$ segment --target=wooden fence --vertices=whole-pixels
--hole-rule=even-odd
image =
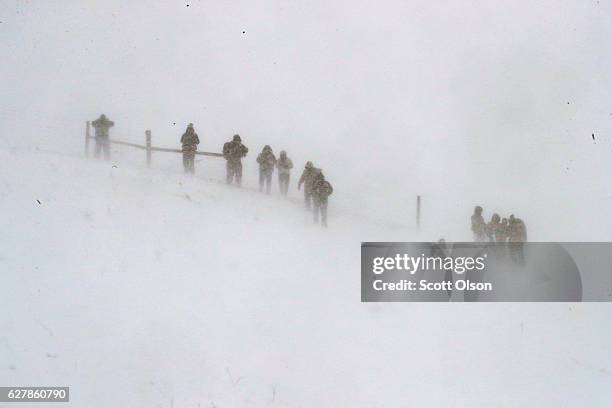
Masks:
[[[145,150],[147,167],[151,165],[152,151],[178,153],[182,153],[182,149],[167,148],[152,146],[151,130],[145,130],[145,143],[144,145],[112,139],[109,139],[110,143],[115,144],[133,147],[140,149]],[[96,138],[90,135],[91,124],[88,120],[86,123],[85,140],[85,156],[89,156],[89,141]],[[217,157],[223,157],[223,154],[219,153],[198,151],[194,154],[199,155]]]
[[[144,150],[146,154],[146,163],[149,168],[151,164],[152,151],[178,153],[182,153],[182,149],[167,148],[152,146],[151,130],[145,130],[145,144],[141,145],[134,143],[117,140],[109,139],[110,143],[133,147]],[[85,142],[85,156],[89,156],[89,143],[91,139],[96,139],[90,133],[91,125],[90,121],[86,121]],[[419,231],[421,224],[421,196],[418,194],[416,202],[416,227]],[[207,152],[201,151],[196,151],[195,154],[197,155],[217,157],[223,157],[222,153]]]

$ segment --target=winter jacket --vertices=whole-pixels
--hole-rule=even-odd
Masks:
[[[259,163],[259,167],[261,171],[267,172],[271,172],[274,168],[277,162],[275,155],[273,154],[271,150],[267,150],[269,151],[264,151],[259,154],[257,158],[257,163]]]
[[[109,128],[114,127],[114,122],[109,120],[105,117],[100,117],[100,118],[92,122],[92,126],[94,127],[95,131],[95,138],[100,139],[105,139],[109,137]]]
[[[293,167],[293,164],[290,158],[286,157],[285,159],[279,158],[277,162],[277,166],[279,174],[284,175],[288,175]]]
[[[183,150],[195,150],[200,142],[198,135],[194,131],[190,131],[188,130],[182,135],[181,139],[181,143],[183,147]]]
[[[328,197],[333,193],[333,188],[329,182],[323,178],[319,177],[313,182],[312,189],[312,193],[317,199],[321,201],[326,202]]]
[[[235,141],[231,141],[224,144],[223,149],[223,155],[226,160],[231,161],[240,161],[241,158],[246,156],[248,152],[248,148],[240,142]]]
[[[306,192],[310,192],[312,190],[312,186],[315,179],[321,171],[320,169],[313,167],[311,168],[305,168],[298,182],[298,187],[299,189],[303,183]]]
[[[526,227],[524,223],[521,219],[517,218],[509,225],[509,242],[527,242],[527,234]]]

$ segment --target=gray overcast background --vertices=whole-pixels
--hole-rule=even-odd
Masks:
[[[203,142],[200,149],[216,151],[237,131],[254,152],[266,144],[289,151],[300,167],[305,160],[314,160],[358,205],[402,217],[413,212],[415,194],[425,195],[425,211],[438,235],[469,214],[474,204],[482,204],[486,211],[515,212],[527,220],[532,240],[611,240],[612,234],[610,183],[612,110],[612,5],[606,1],[516,1],[510,2],[446,1],[326,2],[250,1],[222,2],[202,1],[144,2],[128,1],[1,1],[0,5],[1,88],[0,136],[11,147],[19,146],[81,150],[84,121],[105,113],[115,121],[114,137],[141,142],[144,129],[152,128],[155,145],[175,146],[187,122],[194,122]],[[450,239],[467,238],[449,231]],[[466,229],[464,218],[456,231]]]
[[[363,304],[359,302],[359,250],[361,241],[470,240],[469,217],[475,204],[483,205],[487,220],[493,211],[523,218],[531,241],[612,241],[612,4],[608,1],[216,1],[0,1],[0,288],[0,385],[71,385],[74,406],[228,407],[251,406],[357,407],[396,406],[408,400],[419,406],[611,406],[612,318],[610,303],[550,304]],[[103,112],[116,122],[110,137],[142,143],[145,129],[152,129],[154,145],[176,147],[188,121],[195,124],[203,150],[217,151],[237,131],[252,151],[245,161],[245,187],[256,186],[255,155],[266,143],[289,152],[299,170],[307,159],[322,167],[336,190],[330,200],[330,228],[323,234],[295,203],[207,181],[223,177],[223,160],[207,157],[196,164],[196,178],[183,177],[179,154],[154,153],[154,169],[145,169],[143,152],[117,146],[112,163],[82,160],[84,123]],[[422,229],[414,228],[415,195],[423,196]],[[290,199],[299,200],[294,171]]]

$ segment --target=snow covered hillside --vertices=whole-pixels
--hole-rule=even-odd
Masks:
[[[612,394],[601,393],[612,385],[612,364],[600,356],[612,353],[609,338],[612,310],[593,304],[360,304],[360,242],[370,240],[418,240],[411,224],[389,224],[377,213],[361,213],[339,200],[330,209],[330,227],[327,231],[312,225],[310,215],[303,210],[296,191],[289,199],[259,194],[250,178],[242,190],[219,183],[222,164],[202,161],[194,178],[172,169],[149,169],[121,160],[108,163],[43,151],[4,149],[0,151],[0,275],[2,315],[0,319],[0,385],[69,385],[73,407],[307,407],[494,406],[499,407],[578,406],[603,407],[612,404]]]

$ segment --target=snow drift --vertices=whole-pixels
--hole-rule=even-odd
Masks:
[[[196,177],[186,177],[175,169],[149,169],[117,160],[107,163],[54,153],[14,149],[0,151],[0,210],[2,214],[0,256],[3,314],[0,320],[0,384],[70,385],[73,407],[239,407],[243,406],[330,407],[346,406],[357,407],[419,405],[440,406],[479,405],[512,406],[573,405],[608,406],[612,397],[600,393],[610,385],[612,366],[600,356],[610,352],[608,336],[612,319],[609,309],[587,304],[360,304],[359,245],[361,240],[408,240],[417,238],[411,225],[391,225],[354,214],[339,201],[332,205],[328,231],[313,226],[296,193],[288,200],[255,192],[249,180],[241,190],[215,181],[223,165],[203,161]]]

